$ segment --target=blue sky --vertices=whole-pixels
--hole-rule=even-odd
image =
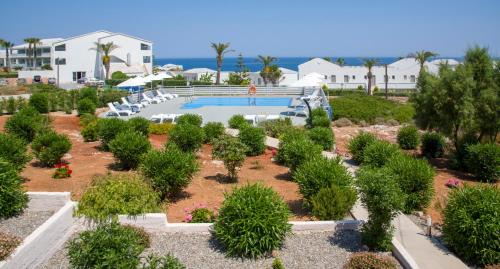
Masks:
[[[387,0],[383,1],[363,0],[338,1],[300,0],[256,0],[166,1],[90,0],[84,1],[50,0],[45,1],[25,0],[21,1],[8,1],[2,4],[2,26],[0,30],[0,38],[19,43],[26,37],[34,36],[42,38],[55,37],[67,37],[101,29],[130,34],[151,40],[155,43],[155,57],[211,57],[213,53],[208,42],[231,42],[231,47],[246,56],[254,56],[258,54],[278,56],[354,56],[365,57],[402,56],[420,49],[433,50],[444,56],[462,56],[467,47],[476,44],[488,46],[493,55],[500,56],[500,1],[490,0],[432,0]]]

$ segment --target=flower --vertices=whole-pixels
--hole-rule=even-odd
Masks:
[[[450,178],[450,180],[449,178],[445,184],[445,186],[449,187],[450,188],[455,188],[459,186],[460,184],[460,180],[459,180],[455,178]]]
[[[185,217],[185,221],[188,222],[190,222],[192,220],[193,216],[191,214],[187,214]]]

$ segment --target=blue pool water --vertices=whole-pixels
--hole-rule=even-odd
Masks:
[[[195,98],[192,102],[184,103],[181,108],[184,109],[191,109],[200,108],[204,106],[290,106],[293,98],[287,97],[201,97],[199,98]]]

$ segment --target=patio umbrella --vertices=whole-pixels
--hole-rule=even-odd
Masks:
[[[324,76],[320,74],[316,73],[312,73],[308,74],[300,79],[289,85],[292,87],[320,87],[324,84]]]

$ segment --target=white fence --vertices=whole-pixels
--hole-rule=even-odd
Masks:
[[[361,86],[361,87],[366,89],[367,87],[367,83],[328,83],[327,86],[331,89],[356,89]],[[416,87],[416,83],[388,83],[387,85],[388,89],[392,90],[415,89]],[[382,82],[381,83],[377,83],[371,86],[374,88],[374,87],[378,87],[380,89],[385,89],[385,84],[386,83]]]
[[[165,92],[170,93],[177,94],[180,96],[205,96],[228,95],[248,95],[249,87],[229,86],[219,86],[208,86],[186,87],[164,87],[160,88]],[[256,87],[256,95],[303,95],[309,91],[313,90],[295,87]]]

